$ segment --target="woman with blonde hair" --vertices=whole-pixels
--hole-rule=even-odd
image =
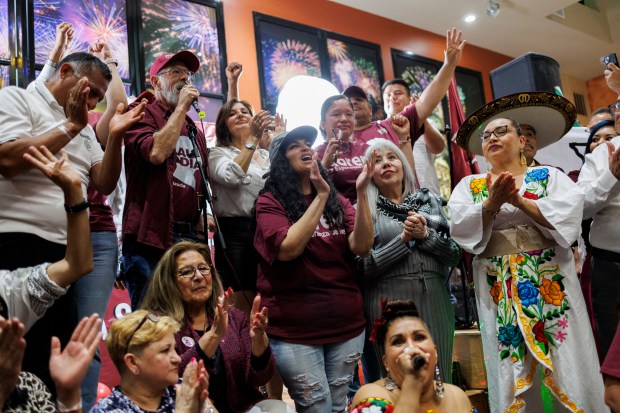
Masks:
[[[180,326],[172,317],[159,316],[144,310],[137,310],[112,323],[106,342],[109,354],[121,376],[121,382],[109,396],[99,401],[92,412],[97,413],[115,411],[133,411],[174,412],[176,391],[174,387],[179,378],[179,366],[180,358],[175,350],[174,334]]]

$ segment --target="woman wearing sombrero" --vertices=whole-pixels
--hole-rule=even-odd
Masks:
[[[575,119],[575,108],[570,102],[559,96],[544,92],[533,92],[506,96],[484,106],[467,119],[458,132],[459,143],[475,154],[483,155],[489,164],[488,175],[474,175],[464,178],[456,187],[448,204],[452,216],[451,235],[464,249],[476,255],[473,263],[478,309],[492,412],[545,412],[553,405],[554,411],[589,412],[607,412],[603,399],[603,384],[588,316],[575,271],[571,246],[579,234],[583,205],[583,192],[562,172],[550,166],[528,167],[523,152],[525,140],[518,123],[532,125],[537,131],[539,147],[543,147],[559,139],[569,130]]]

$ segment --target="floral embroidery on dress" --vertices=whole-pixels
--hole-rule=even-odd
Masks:
[[[555,256],[554,247],[515,254],[487,258],[488,265],[486,274],[489,293],[497,307],[497,339],[501,360],[511,357],[513,362],[523,361],[525,353],[525,346],[529,344],[530,349],[544,359],[553,347],[557,348],[567,338],[568,320],[567,312],[570,308],[563,281],[564,277],[559,266],[552,261]],[[538,168],[528,171],[524,178],[525,189],[524,197],[535,200],[547,197],[547,187],[549,179],[549,170],[545,168]],[[485,178],[473,179],[470,185],[475,202],[481,202],[487,194]],[[485,195],[481,189],[476,195],[473,190],[474,187],[484,188]],[[485,180],[483,186],[473,181]],[[483,198],[478,201],[477,196]]]
[[[549,177],[549,172],[548,168],[537,168],[539,169],[534,169],[526,173],[524,178],[524,182],[526,186],[525,191],[523,195],[524,198],[535,200],[547,196],[547,188]]]
[[[555,255],[554,248],[504,256],[492,257],[488,259],[491,266],[487,267],[487,282],[490,287],[489,292],[498,308],[497,317],[497,336],[501,360],[511,357],[514,362],[523,360],[526,342],[538,347],[544,355],[548,355],[551,347],[556,347],[567,338],[568,318],[566,313],[570,308],[563,283],[564,276],[559,271],[559,265],[550,263]],[[525,324],[526,341],[517,321],[520,316],[522,324]]]
[[[488,196],[488,190],[487,185],[486,178],[476,178],[471,180],[470,184],[470,188],[474,202],[477,203],[484,201]]]

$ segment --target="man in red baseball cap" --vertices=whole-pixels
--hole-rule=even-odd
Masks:
[[[197,129],[196,140],[201,158],[206,163],[208,155],[205,137],[187,114],[200,93],[191,84],[192,76],[200,68],[200,61],[192,51],[183,50],[176,53],[168,53],[158,56],[150,68],[150,81],[153,91],[147,91],[140,95],[136,101],[146,98],[148,102],[144,118],[125,134],[125,163],[127,183],[126,202],[122,221],[123,255],[121,262],[121,274],[125,279],[133,309],[138,307],[150,276],[164,251],[179,239],[197,239],[198,234],[204,232],[200,216],[200,198],[204,192],[196,158],[191,156],[192,146],[188,136],[192,128]]]

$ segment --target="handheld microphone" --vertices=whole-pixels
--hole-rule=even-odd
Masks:
[[[419,370],[426,365],[426,359],[420,355],[415,355],[412,359],[412,363],[415,370]]]
[[[201,111],[199,107],[198,103],[196,99],[194,99],[191,104],[194,109],[198,114],[200,119],[204,118],[205,116],[205,112]]]
[[[196,99],[194,99],[191,104],[192,104],[192,106],[195,110],[195,111],[199,113],[200,111],[200,107],[199,109],[198,103]]]

